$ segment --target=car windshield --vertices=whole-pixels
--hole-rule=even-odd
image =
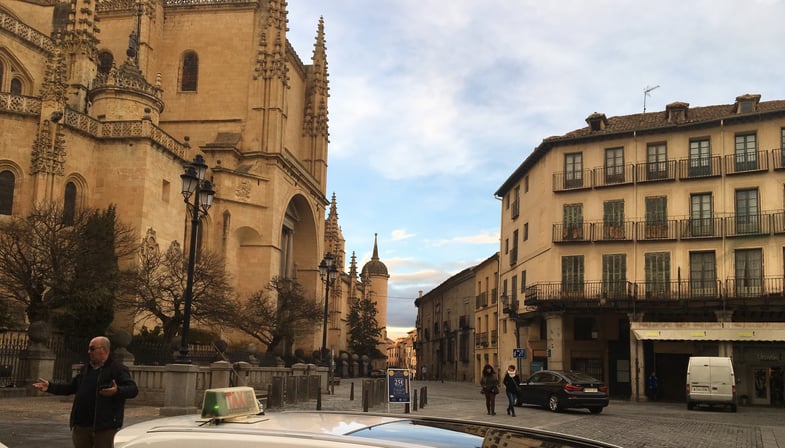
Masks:
[[[470,422],[462,423],[438,421],[422,421],[402,420],[368,427],[349,433],[349,436],[367,438],[383,441],[398,442],[438,448],[470,448],[500,446],[498,442],[504,440],[507,446],[518,446],[522,447],[537,446],[546,446],[552,448],[575,448],[608,446],[599,442],[556,434],[546,434],[531,430],[489,426]]]
[[[412,421],[397,421],[389,423],[368,427],[351,433],[352,436],[381,440],[411,443],[440,448],[463,447],[471,448],[482,446],[483,437],[465,432],[457,425],[446,425],[438,423],[427,425]]]

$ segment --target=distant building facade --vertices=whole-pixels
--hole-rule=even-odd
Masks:
[[[785,366],[785,150],[785,101],[760,101],[760,95],[742,95],[730,104],[694,108],[680,102],[669,104],[664,111],[613,117],[596,112],[586,119],[587,126],[560,136],[546,138],[495,192],[501,201],[500,295],[516,306],[506,308],[507,316],[514,316],[521,331],[521,343],[533,356],[522,367],[524,375],[539,367],[582,370],[608,382],[612,395],[642,399],[646,376],[655,369],[660,379],[660,394],[664,399],[683,400],[686,363],[690,355],[733,356],[740,395],[755,404],[782,404]]]
[[[475,382],[474,339],[472,324],[474,320],[476,299],[475,294],[475,277],[473,268],[468,268],[454,275],[432,290],[416,299],[414,305],[418,308],[416,327],[417,332],[416,353],[421,378],[436,380]]]
[[[498,295],[498,272],[499,254],[498,252],[473,268],[476,287],[475,294],[473,327],[474,325],[474,378],[476,383],[480,381],[483,365],[489,364],[498,370],[502,364],[509,361],[508,359],[500,359],[499,346],[500,338],[512,337],[512,325],[508,325],[508,319],[500,319]],[[514,345],[511,342],[508,346]]]

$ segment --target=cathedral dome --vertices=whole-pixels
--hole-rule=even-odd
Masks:
[[[385,264],[377,259],[372,259],[363,266],[362,271],[362,276],[369,275],[389,275],[388,270]]]

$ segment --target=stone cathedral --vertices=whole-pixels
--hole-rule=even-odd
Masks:
[[[379,305],[379,325],[386,325],[387,269],[379,260],[374,240],[374,259],[358,274],[354,257],[346,273],[344,240],[338,227],[335,195],[330,202],[326,195],[328,144],[328,73],[323,19],[315,25],[314,44],[306,64],[287,40],[288,2],[281,0],[0,0],[0,169],[0,216],[25,216],[36,202],[56,202],[68,210],[116,205],[119,219],[164,248],[175,240],[186,248],[189,218],[180,189],[183,167],[200,154],[208,165],[207,175],[216,193],[208,216],[201,221],[199,246],[222,254],[240,295],[263,288],[274,275],[296,277],[311,298],[322,303],[325,290],[317,267],[327,251],[335,255],[341,275],[330,293],[329,345],[340,351],[346,348],[343,314],[348,312],[350,300],[371,292]],[[295,343],[306,352],[320,346],[321,325]],[[114,326],[129,329],[130,323],[117,320]]]

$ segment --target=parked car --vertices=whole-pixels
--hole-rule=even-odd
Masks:
[[[482,446],[499,446],[501,441],[507,446],[585,447],[619,448],[612,444],[540,430],[472,421],[405,415],[341,412],[297,411],[260,414],[253,389],[248,387],[238,387],[206,390],[201,415],[197,414],[150,420],[123,428],[115,435],[114,448],[234,448],[261,447],[314,448],[332,447],[355,448],[472,448]]]
[[[572,371],[544,370],[535,373],[527,380],[522,382],[518,388],[518,397],[517,404],[533,404],[546,407],[556,413],[568,408],[585,408],[594,414],[600,413],[609,403],[608,388],[603,382],[582,372]]]

